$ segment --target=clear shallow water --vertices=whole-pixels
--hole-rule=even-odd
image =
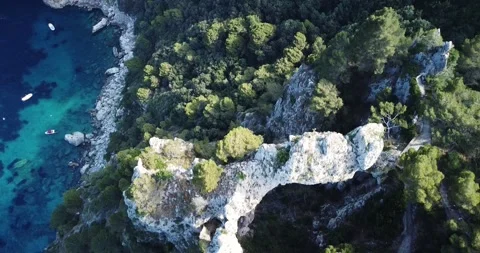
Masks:
[[[112,47],[118,45],[118,36],[112,27],[92,36],[91,27],[99,18],[99,13],[90,13],[74,8],[54,10],[43,5],[40,0],[0,1],[0,206],[0,252],[41,252],[47,244],[55,239],[55,234],[49,227],[50,214],[60,202],[64,191],[77,184],[80,176],[78,170],[70,169],[67,165],[69,161],[78,161],[83,149],[71,146],[63,140],[64,134],[75,131],[92,132],[89,111],[94,108],[95,101],[103,84],[105,70],[116,65],[116,61],[112,53]],[[33,93],[33,97],[24,103],[19,99],[28,93]],[[49,129],[55,129],[59,134],[47,136],[43,133]],[[51,21],[56,27],[56,32],[51,32],[46,24]]]

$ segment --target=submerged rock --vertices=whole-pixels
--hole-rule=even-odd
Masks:
[[[178,142],[180,153],[184,153],[185,160],[193,161],[188,169],[175,166],[169,167],[174,177],[168,180],[156,180],[155,171],[143,167],[141,159],[134,170],[133,183],[131,190],[124,192],[124,199],[128,209],[128,215],[137,228],[158,234],[159,239],[174,243],[179,250],[183,251],[197,243],[200,235],[205,240],[209,239],[204,228],[214,220],[220,221],[214,228],[210,224],[207,228],[213,235],[209,247],[209,252],[243,252],[236,235],[240,225],[245,228],[253,218],[253,212],[264,196],[277,186],[294,183],[309,185],[342,182],[353,177],[356,171],[365,171],[373,165],[382,151],[384,129],[381,124],[369,124],[356,129],[345,136],[332,132],[308,132],[298,136],[291,136],[290,141],[279,144],[262,144],[256,153],[249,156],[244,160],[226,165],[217,187],[212,193],[204,194],[192,182],[192,169],[201,159],[192,157],[191,146],[185,142]],[[154,138],[149,143],[158,155],[164,154],[165,141]],[[277,158],[278,150],[290,150],[288,159],[283,165]],[[177,153],[176,158],[182,156]]]
[[[75,132],[71,134],[66,134],[64,137],[65,141],[66,141],[72,145],[77,146],[78,146],[84,143],[85,139],[85,135],[83,133],[79,132]]]

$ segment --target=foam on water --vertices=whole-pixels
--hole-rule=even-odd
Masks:
[[[116,65],[111,48],[118,44],[118,35],[111,27],[92,37],[91,28],[99,18],[98,13],[94,14],[72,8],[61,10],[53,10],[41,5],[22,0],[18,2],[0,3],[0,29],[4,28],[8,30],[8,25],[26,28],[15,32],[26,34],[4,38],[0,36],[0,44],[5,40],[21,39],[16,45],[14,41],[7,41],[10,58],[0,58],[0,193],[0,217],[4,217],[0,222],[0,252],[40,252],[56,236],[49,226],[50,213],[61,200],[62,192],[78,183],[79,171],[70,169],[67,165],[69,161],[78,161],[83,148],[74,148],[63,140],[64,134],[75,131],[92,132],[89,110],[93,109],[104,80],[104,70]],[[24,15],[8,15],[7,11],[12,11],[29,6]],[[11,58],[16,54],[10,50],[18,50],[19,58],[26,49],[31,53],[20,59]],[[34,96],[29,100],[21,103],[20,98],[31,91]],[[47,129],[56,129],[57,135],[44,135]],[[56,31],[52,32],[47,25],[49,21],[55,25]],[[27,37],[28,49],[21,45]]]

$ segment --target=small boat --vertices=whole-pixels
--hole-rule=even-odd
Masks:
[[[21,98],[22,101],[26,101],[30,99],[33,95],[34,94],[30,93],[26,95]]]
[[[48,26],[51,31],[55,31],[55,27],[52,23],[48,23]]]
[[[47,135],[51,135],[56,133],[57,132],[53,129],[52,129],[45,131],[46,136]]]

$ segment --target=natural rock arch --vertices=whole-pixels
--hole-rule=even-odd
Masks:
[[[258,204],[267,193],[279,185],[294,183],[310,185],[341,182],[352,178],[355,172],[366,170],[374,164],[383,149],[383,141],[384,127],[379,124],[368,124],[354,130],[345,136],[331,132],[308,132],[298,136],[291,136],[290,141],[280,144],[263,144],[254,154],[242,161],[226,165],[217,189],[209,194],[203,194],[191,183],[193,166],[201,160],[190,156],[193,165],[186,169],[171,163],[168,168],[174,174],[174,178],[166,182],[154,183],[140,189],[150,196],[158,196],[155,201],[148,197],[148,203],[144,203],[141,198],[135,198],[125,193],[125,202],[128,207],[128,215],[137,227],[158,234],[160,239],[167,240],[173,243],[181,250],[196,244],[204,224],[208,221],[215,218],[222,222],[211,239],[208,252],[243,252],[236,236],[239,219],[254,211]],[[139,159],[132,182],[150,177],[152,173],[142,165]],[[174,140],[162,140],[152,137],[149,145],[160,155],[167,143]],[[289,148],[289,160],[284,164],[278,164],[277,153],[280,148]],[[192,148],[192,144],[176,139],[187,155],[192,153],[187,150]],[[145,210],[145,206],[152,207]]]

